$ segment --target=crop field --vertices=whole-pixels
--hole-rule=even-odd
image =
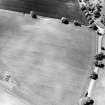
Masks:
[[[84,24],[86,25],[88,24],[87,21],[82,14],[80,10],[79,3],[78,5],[78,0],[0,0],[0,8],[3,9],[11,10],[20,12],[29,13],[31,9],[32,10],[35,11],[36,14],[43,16],[60,19],[62,17],[66,17],[70,19],[70,21],[73,21],[75,19],[81,21],[83,25]]]

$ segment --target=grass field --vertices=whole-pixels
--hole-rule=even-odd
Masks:
[[[75,105],[78,101],[84,90],[87,84],[88,80],[89,71],[91,70],[92,60],[95,53],[96,36],[94,32],[91,31],[84,26],[80,27],[76,27],[71,22],[69,25],[65,25],[60,22],[60,20],[50,18],[40,17],[34,21],[29,15],[25,16],[22,14],[1,10],[0,11],[0,69],[1,75],[8,70],[11,74],[13,79],[16,80],[15,84],[13,87],[7,82],[2,82],[2,79],[0,82],[1,92],[3,88],[9,91],[7,97],[9,97],[9,93],[13,95],[8,99],[15,100],[13,97],[19,99],[15,99],[18,101],[21,99],[30,104],[28,105]],[[24,104],[16,102],[12,105],[24,105]],[[2,102],[0,105],[4,105]],[[3,97],[5,98],[5,94]]]

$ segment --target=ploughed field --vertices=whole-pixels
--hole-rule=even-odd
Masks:
[[[88,77],[91,70],[92,63],[95,53],[96,47],[95,49],[96,41],[96,34],[85,27],[86,26],[78,27],[74,26],[71,22],[69,25],[62,24],[59,20],[50,18],[42,17],[38,17],[38,19],[33,19],[28,15],[24,16],[23,14],[2,10],[0,10],[0,75],[4,75],[6,71],[10,72],[12,80],[7,82],[0,79],[0,91],[4,90],[7,91],[6,96],[13,101],[15,101],[14,105],[25,105],[21,102],[18,103],[19,100],[23,100],[31,105],[75,105],[83,94],[85,88],[88,84]],[[4,97],[2,94],[0,97]],[[5,101],[9,103],[11,101]],[[11,94],[11,97],[8,96]],[[16,102],[15,100],[16,97]]]
[[[78,0],[0,0],[0,9],[4,9],[16,11],[20,12],[29,13],[31,9],[32,10],[35,11],[36,14],[43,16],[55,18],[59,18],[60,19],[62,17],[66,17],[70,19],[70,21],[73,21],[75,19],[81,21],[83,25],[84,24],[87,25],[88,23],[87,21],[82,14],[78,3]]]

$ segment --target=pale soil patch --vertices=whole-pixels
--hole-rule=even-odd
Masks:
[[[55,19],[47,18],[38,18],[37,20],[31,19],[28,15],[24,17],[24,15],[19,15],[14,13],[10,13],[1,11],[0,14],[0,33],[1,31],[0,38],[0,65],[1,69],[0,70],[2,73],[8,71],[11,73],[13,79],[16,80],[15,86],[11,87],[7,87],[7,83],[8,84],[8,86],[11,81],[4,83],[1,82],[3,86],[7,88],[11,93],[20,98],[28,102],[32,105],[36,105],[34,104],[41,105],[66,105],[70,104],[72,105],[77,104],[78,101],[83,93],[84,89],[88,83],[88,74],[91,69],[92,62],[94,54],[95,54],[96,36],[94,32],[89,30],[84,26],[80,27],[76,27],[71,23],[68,25],[62,24],[59,20]]]

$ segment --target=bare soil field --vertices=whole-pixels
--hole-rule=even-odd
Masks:
[[[71,22],[69,25],[62,24],[59,20],[50,18],[40,17],[36,20],[32,19],[29,15],[25,16],[22,14],[12,12],[8,11],[0,10],[0,75],[2,75],[6,72],[10,72],[12,80],[7,82],[0,79],[0,91],[2,91],[0,97],[4,97],[1,102],[0,105],[23,105],[26,103],[25,105],[76,105],[84,90],[88,82],[88,74],[91,70],[92,61],[95,54],[96,34],[85,27],[86,26],[78,27],[74,26]],[[9,103],[10,101],[6,101],[6,97],[13,101],[12,104]],[[3,102],[7,102],[9,104],[4,104]]]

